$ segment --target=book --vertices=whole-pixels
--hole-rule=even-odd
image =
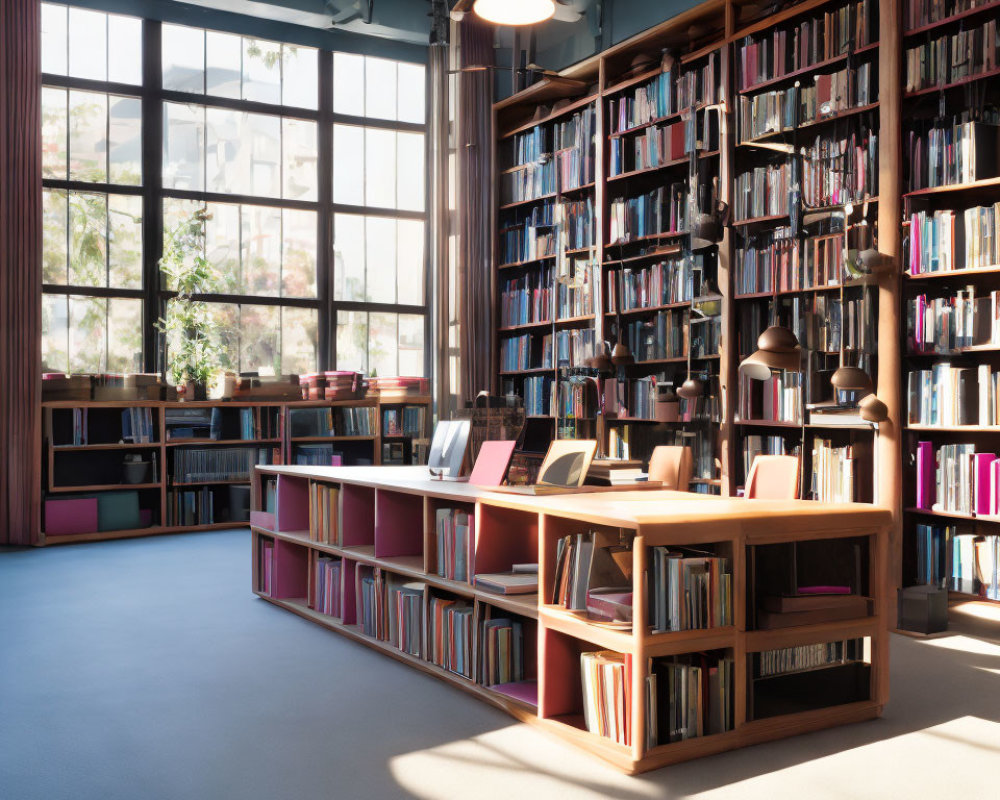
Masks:
[[[504,573],[491,573],[477,574],[474,581],[477,588],[506,595],[519,594],[530,594],[538,591],[538,573],[516,572],[512,571]]]
[[[583,712],[585,724],[590,732],[610,739],[622,745],[629,746],[632,740],[631,722],[632,668],[632,655],[628,653],[622,654],[609,651],[581,653],[581,685],[583,696]]]
[[[485,441],[481,446],[469,478],[469,483],[473,485],[486,486],[498,486],[503,484],[516,443],[515,441]]]

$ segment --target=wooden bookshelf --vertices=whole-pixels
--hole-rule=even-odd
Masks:
[[[43,403],[43,509],[46,501],[73,500],[88,494],[100,505],[102,496],[125,492],[137,494],[141,524],[113,530],[46,533],[44,515],[37,544],[46,545],[248,526],[248,520],[229,519],[230,507],[221,495],[231,486],[250,486],[252,463],[245,477],[174,480],[173,469],[178,453],[189,450],[259,450],[275,463],[293,463],[297,446],[328,443],[349,448],[344,457],[348,463],[360,458],[376,465],[383,463],[383,449],[395,447],[423,464],[430,433],[430,396],[370,396],[351,401],[216,401],[194,402],[132,401],[52,401]],[[328,409],[333,415],[344,409],[371,409],[374,427],[371,435],[292,436],[292,418],[299,410]],[[220,410],[220,437],[200,436],[170,438],[167,416],[169,410]],[[225,519],[201,524],[169,524],[174,492],[194,491],[218,489],[218,493],[205,496],[214,505],[209,518],[220,515]],[[384,412],[410,406],[423,408],[423,423],[417,434],[386,434]],[[140,437],[149,441],[123,441],[122,412],[149,414],[148,427]],[[240,409],[252,409],[257,426],[265,413],[271,421],[263,436],[240,438]],[[124,458],[133,452],[148,464],[138,482],[125,483]]]
[[[538,497],[507,495],[464,484],[430,480],[424,469],[409,467],[326,468],[260,467],[255,471],[252,590],[263,599],[439,679],[526,722],[534,724],[626,772],[636,773],[760,742],[879,716],[888,696],[888,628],[892,603],[887,583],[889,513],[867,505],[748,501],[662,491],[616,494],[613,507],[599,494]],[[731,624],[656,632],[645,603],[635,604],[631,626],[614,630],[554,603],[557,543],[564,537],[589,531],[607,532],[631,548],[633,597],[648,597],[653,588],[652,547],[694,545],[723,555],[732,573]],[[653,663],[675,662],[695,653],[730,660],[729,716],[718,732],[675,741],[647,740],[645,686]],[[754,611],[770,588],[761,575],[784,564],[794,551],[800,554],[798,581],[815,580],[817,563],[834,563],[846,552],[855,553],[853,570],[867,613],[852,619],[767,628]],[[515,563],[539,562],[539,594],[503,596],[484,590],[473,581],[444,578],[438,575],[436,513],[449,507],[461,510],[474,519],[472,561],[475,575],[507,570]],[[626,690],[627,744],[589,730],[584,714],[580,654],[607,651],[632,657],[632,679]],[[522,682],[507,690],[482,679],[485,615],[518,621],[524,636]],[[437,665],[430,651],[431,604],[436,596],[470,610],[473,622],[463,672]],[[803,648],[829,642],[839,643],[844,655],[810,671],[780,671],[770,678],[759,666],[760,655],[781,648]],[[408,651],[392,643],[390,612],[373,610],[374,595],[405,583],[423,606],[417,624],[403,623]],[[338,529],[327,534],[316,506],[302,501],[312,485],[334,492]],[[334,614],[321,613],[320,568],[336,568],[337,578],[321,592],[335,591]],[[808,705],[796,705],[792,684],[811,686]],[[836,687],[844,671],[851,677],[849,690]],[[670,702],[664,686],[659,701]]]

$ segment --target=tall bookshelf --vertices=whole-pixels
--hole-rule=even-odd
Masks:
[[[257,464],[331,464],[330,449],[346,464],[424,464],[429,440],[431,398],[418,396],[376,397],[340,401],[215,401],[197,402],[60,400],[43,403],[43,521],[38,543],[42,545],[209,530],[249,525],[249,491],[253,469]],[[343,425],[358,421],[363,414],[367,431],[345,430]],[[92,529],[81,530],[81,519],[93,522]],[[408,426],[394,424],[406,416]]]
[[[903,138],[904,6],[896,0],[804,0],[765,14],[760,5],[742,0],[710,0],[494,105],[498,169],[506,136],[529,121],[540,103],[590,103],[598,95],[596,195],[601,258],[600,312],[594,322],[598,342],[617,343],[619,329],[670,311],[665,330],[694,341],[692,320],[703,299],[718,318],[718,354],[692,351],[691,373],[702,380],[718,411],[701,420],[660,422],[630,418],[635,399],[652,396],[648,382],[617,394],[625,413],[600,393],[594,429],[603,453],[624,455],[614,446],[626,429],[643,442],[628,453],[643,459],[654,444],[695,443],[700,432],[712,437],[711,478],[691,488],[733,496],[742,492],[752,451],[803,452],[801,496],[808,499],[855,500],[879,504],[892,512],[891,586],[904,584],[902,521],[904,471],[901,454],[903,394],[900,384],[902,221],[904,199],[902,187]],[[717,196],[729,205],[729,217],[716,244],[696,251],[715,294],[645,298],[619,315],[612,301],[622,294],[622,275],[688,256],[692,239],[684,225],[622,238],[618,199],[673,186],[694,190],[701,211],[707,211],[706,196],[717,180]],[[618,129],[618,101],[662,78],[667,67],[675,77],[704,71],[710,63],[716,67],[718,113],[706,97],[695,97],[690,114],[680,105],[660,119],[650,114],[631,130]],[[773,401],[779,380],[789,401],[764,414],[764,385],[740,378],[739,363],[756,349],[756,338],[772,321],[792,328],[803,346],[801,369],[779,376],[766,387]],[[888,418],[877,425],[821,406],[860,398],[833,389],[829,378],[840,365],[860,367],[871,379],[873,391],[888,409]],[[651,376],[675,388],[689,375],[686,345],[671,351],[664,340],[662,357],[605,373],[589,372],[604,387],[618,378],[628,383]],[[681,132],[663,134],[664,157],[638,161],[634,143],[649,130],[683,122],[685,144],[700,141],[695,157],[681,145]],[[955,28],[990,16],[997,4],[991,3],[940,23]],[[542,450],[553,427],[530,427],[525,443]],[[751,207],[769,176],[775,188],[773,206]],[[875,251],[875,267],[858,268],[858,253]],[[498,372],[496,390],[517,389]],[[839,183],[823,182],[834,164]],[[926,38],[930,30],[924,25],[911,36]],[[955,93],[978,81],[963,78]],[[496,331],[495,353],[505,332]],[[496,269],[498,294],[503,270]]]
[[[1000,340],[990,302],[1000,287],[1000,227],[1000,168],[998,154],[1000,67],[997,60],[1000,3],[962,1],[945,4],[909,1],[902,5],[902,149],[906,165],[902,178],[902,236],[906,241],[900,335],[903,363],[901,386],[905,427],[903,440],[904,470],[903,585],[937,584],[959,599],[1000,600],[996,574],[997,545],[1000,540],[1000,508],[990,495],[997,477],[989,468],[1000,448],[994,376],[1000,368]],[[947,158],[944,143],[964,150],[962,162]]]

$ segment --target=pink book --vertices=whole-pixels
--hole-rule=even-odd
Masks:
[[[935,484],[935,455],[932,442],[923,441],[917,443],[916,462],[917,479],[916,486],[916,508],[930,510],[934,504]]]
[[[991,488],[990,503],[990,514],[995,515],[1000,514],[1000,459],[996,459],[990,466],[990,484]]]
[[[997,459],[996,454],[988,453],[975,453],[974,458],[974,486],[975,514],[980,515],[991,515],[991,466]]]
[[[538,686],[536,680],[524,680],[526,681],[492,685],[494,686],[488,687],[494,691],[533,706],[538,706]]]
[[[497,486],[501,485],[506,475],[516,442],[512,440],[503,440],[501,441],[487,441],[482,444],[469,479],[470,484],[482,486]]]
[[[98,528],[98,501],[96,497],[81,498],[49,499],[45,501],[45,534],[51,536],[97,532]]]

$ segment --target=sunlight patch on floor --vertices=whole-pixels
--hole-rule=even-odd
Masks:
[[[955,635],[922,641],[921,644],[940,648],[960,651],[972,654],[1000,657],[1000,644],[962,635]]]

